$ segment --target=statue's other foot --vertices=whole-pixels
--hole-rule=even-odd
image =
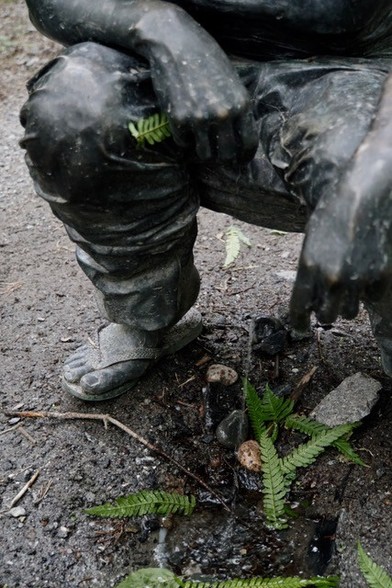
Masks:
[[[201,317],[198,311],[191,309],[178,323],[163,334],[151,333],[143,331],[137,332],[132,328],[125,325],[112,323],[98,331],[96,343],[91,342],[78,348],[64,363],[62,385],[64,390],[81,399],[89,401],[98,401],[110,399],[129,391],[139,380],[149,367],[162,357],[176,352],[192,341],[200,334],[202,327]]]

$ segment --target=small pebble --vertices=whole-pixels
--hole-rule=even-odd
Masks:
[[[20,422],[21,418],[17,417],[16,417],[9,419],[8,423],[11,425],[14,425]]]
[[[63,538],[67,538],[70,532],[68,528],[64,526],[61,526],[58,531],[58,537]]]
[[[260,448],[258,444],[255,440],[248,440],[241,444],[237,452],[237,458],[240,464],[247,469],[254,472],[261,472],[261,465]]]
[[[26,510],[22,507],[14,507],[9,510],[9,513],[12,517],[17,518],[22,517],[26,515]]]
[[[235,383],[238,379],[238,375],[236,371],[229,367],[221,364],[213,364],[208,368],[206,377],[208,382],[213,383],[220,383],[226,386],[229,386]]]

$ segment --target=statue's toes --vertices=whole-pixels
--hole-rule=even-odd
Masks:
[[[64,362],[64,366],[68,365],[72,366],[77,364],[81,365],[81,364],[86,362],[86,357],[89,353],[90,349],[88,345],[85,345],[78,347],[75,352],[70,355]]]
[[[133,384],[135,380],[139,378],[146,370],[150,362],[143,360],[132,360],[111,365],[102,369],[93,371],[83,376],[80,381],[80,385],[82,389],[86,394],[95,395],[104,394],[128,383]]]
[[[69,382],[74,383],[79,382],[80,379],[91,371],[91,364],[88,362],[80,360],[78,361],[75,360],[73,363],[69,363],[64,365],[63,372],[64,378]]]

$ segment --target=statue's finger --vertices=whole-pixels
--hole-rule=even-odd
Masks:
[[[218,127],[212,129],[210,133],[211,143],[213,142],[217,159],[221,161],[229,161],[237,158],[237,149],[235,135],[231,121],[226,121],[225,123]]]
[[[252,112],[248,110],[247,112],[238,117],[234,123],[234,128],[239,155],[238,159],[244,161],[250,161],[254,156],[257,150],[259,139],[256,122]]]
[[[347,288],[341,302],[340,309],[340,313],[342,317],[349,320],[354,319],[357,315],[359,311],[359,295],[358,288],[354,286]]]
[[[310,316],[314,306],[314,287],[313,278],[306,268],[302,268],[300,267],[292,293],[290,304],[290,316],[291,324],[295,331],[300,333],[309,331],[310,321]]]
[[[200,160],[205,161],[212,159],[213,155],[209,137],[208,128],[203,125],[198,127],[195,131],[195,148],[197,156]]]
[[[343,287],[340,285],[335,285],[334,287],[330,288],[320,286],[322,300],[320,301],[320,305],[319,309],[316,309],[315,308],[318,320],[323,324],[330,324],[334,322],[339,315],[340,301],[343,295]]]

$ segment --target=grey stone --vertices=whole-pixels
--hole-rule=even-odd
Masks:
[[[248,420],[243,410],[235,410],[220,422],[216,431],[216,436],[220,444],[228,448],[235,448],[240,446],[244,442],[247,437],[248,431]]]
[[[361,420],[369,414],[377,401],[379,397],[378,392],[383,386],[376,380],[359,372],[342,381],[340,385],[326,396],[313,411],[310,416],[320,422],[331,427],[346,423],[351,423]]]
[[[22,507],[14,507],[9,510],[9,513],[12,517],[17,518],[22,517],[26,515],[26,510]]]

